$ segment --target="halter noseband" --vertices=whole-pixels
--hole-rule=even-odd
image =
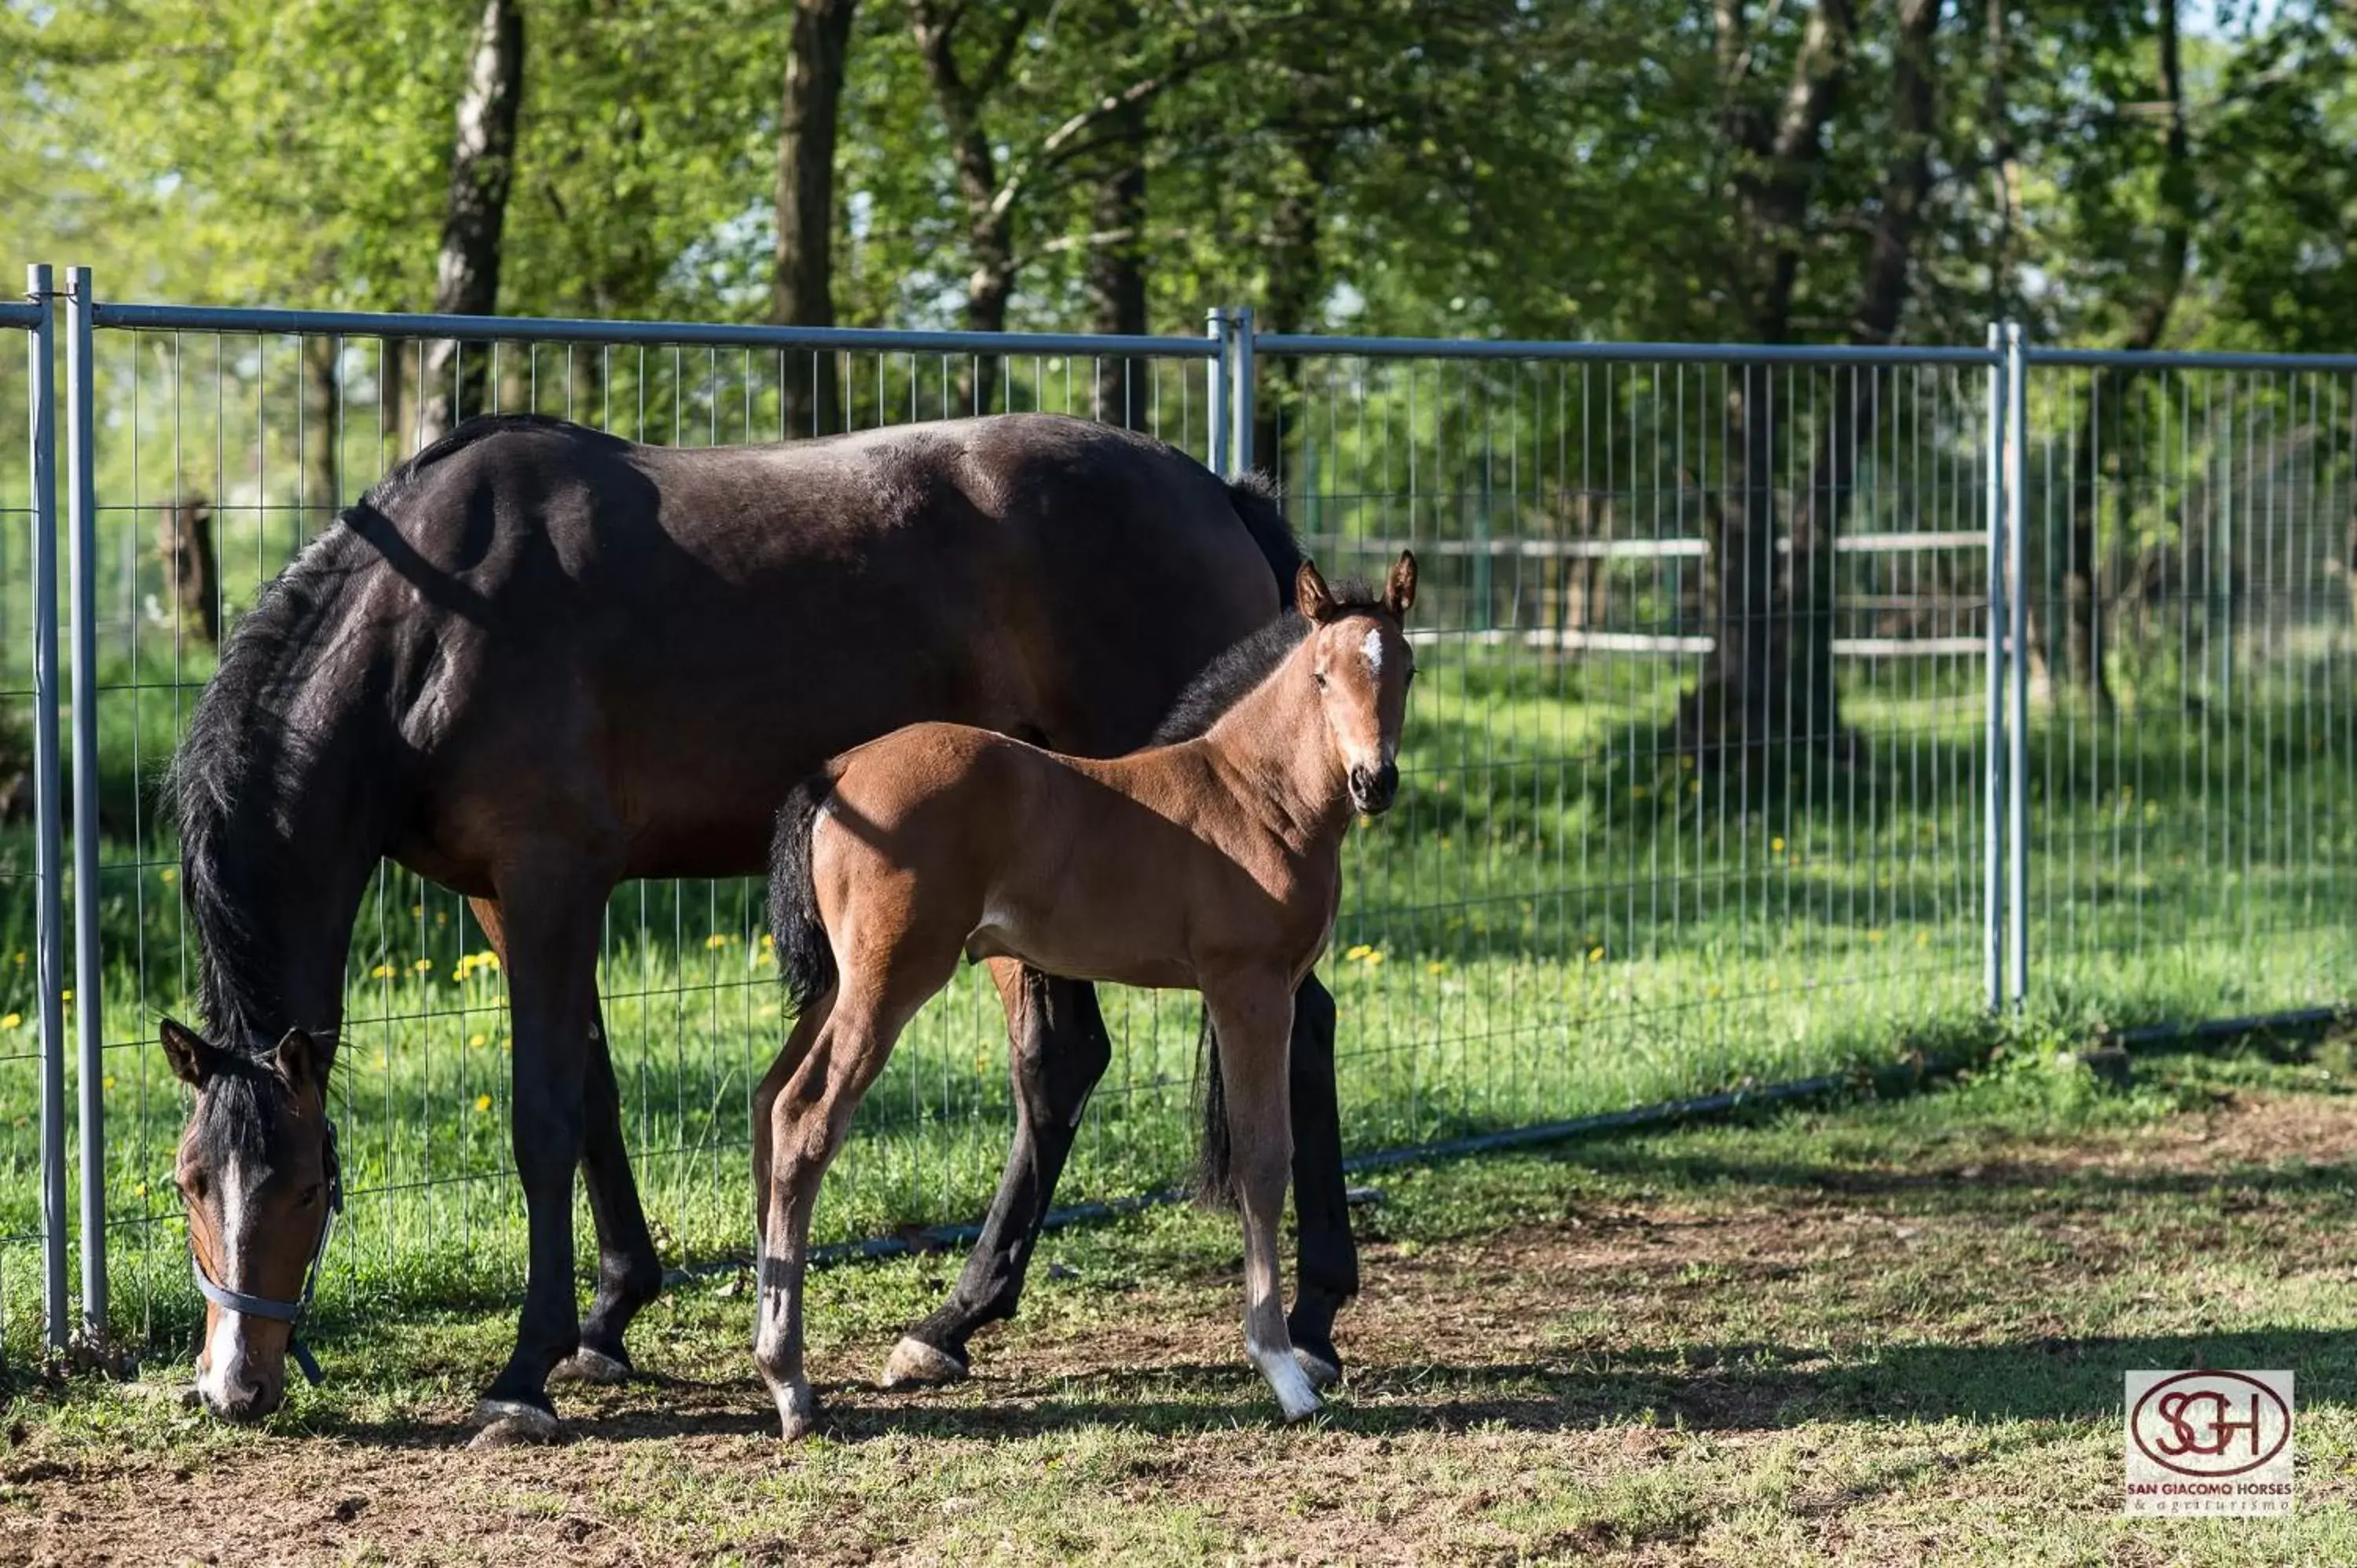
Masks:
[[[196,1249],[193,1234],[189,1237],[189,1257],[195,1283],[205,1298],[221,1308],[290,1325],[289,1351],[310,1384],[316,1387],[325,1380],[317,1361],[298,1333],[293,1332],[310,1306],[323,1259],[344,1203],[335,1126],[331,1117],[325,1122],[325,1157],[328,1210],[310,1256],[300,1297],[293,1302],[233,1291],[210,1279]]]

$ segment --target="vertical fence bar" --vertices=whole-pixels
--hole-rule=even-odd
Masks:
[[[2007,947],[2006,981],[2016,1007],[2025,1002],[2028,989],[2028,810],[2027,685],[2028,678],[2027,607],[2029,588],[2024,501],[2027,490],[2027,404],[2025,346],[2019,324],[2006,323],[2006,381],[2009,409],[2006,427],[2007,461],[2003,484],[2005,494],[2005,541],[2010,585],[2007,606],[2007,676],[2009,715],[2007,736]]]
[[[38,263],[27,267],[27,293],[42,312],[28,338],[28,425],[33,574],[34,771],[37,892],[36,985],[41,1060],[39,1105],[45,1337],[51,1349],[65,1348],[70,1330],[68,1277],[64,1042],[62,1007],[64,936],[58,671],[58,607],[53,285],[51,266]]]
[[[1232,476],[1233,431],[1229,404],[1232,381],[1231,364],[1235,341],[1230,328],[1230,313],[1223,307],[1211,307],[1206,314],[1206,334],[1219,344],[1218,357],[1211,368],[1207,385],[1209,439],[1208,467],[1224,478]]]
[[[1231,378],[1228,409],[1231,422],[1230,454],[1232,467],[1222,471],[1224,478],[1235,478],[1250,471],[1254,463],[1254,436],[1256,384],[1254,353],[1256,328],[1253,310],[1249,306],[1234,307],[1228,312],[1228,349],[1224,367]]]
[[[1983,897],[1984,989],[1987,1008],[1996,1013],[2003,1004],[2005,914],[2005,833],[2008,767],[2004,689],[2007,627],[2007,580],[2006,476],[2009,359],[2001,355],[1988,369],[1986,443],[1986,551],[1985,776]],[[2002,349],[2003,328],[1994,322],[1988,327],[1988,345],[1994,354]]]
[[[68,480],[72,610],[71,704],[76,966],[75,1015],[78,1040],[82,1316],[85,1331],[102,1340],[107,1327],[106,1219],[99,862],[97,608],[99,571],[94,475],[93,302],[91,268],[70,269],[67,343]]]

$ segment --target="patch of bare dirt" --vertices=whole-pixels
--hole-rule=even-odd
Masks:
[[[816,1359],[831,1435],[910,1477],[909,1500],[866,1491],[770,1531],[727,1511],[726,1547],[752,1561],[930,1560],[949,1552],[961,1499],[923,1489],[941,1470],[999,1442],[1094,1423],[1137,1424],[1161,1435],[1101,1489],[1110,1502],[1151,1507],[1186,1498],[1267,1557],[1392,1562],[1606,1552],[1627,1562],[1674,1561],[1697,1521],[1666,1514],[1649,1538],[1593,1525],[1557,1537],[1498,1521],[1576,1478],[1604,1479],[1653,1462],[1675,1423],[1735,1447],[1781,1437],[1786,1403],[1825,1361],[1808,1343],[1744,1347],[1711,1331],[1729,1312],[1841,1298],[1979,1224],[1976,1215],[1916,1215],[1831,1184],[1729,1188],[1709,1204],[1627,1201],[1550,1218],[1459,1245],[1369,1247],[1365,1291],[1343,1324],[1351,1381],[1329,1427],[1275,1431],[1238,1348],[1233,1280],[1213,1277],[1134,1291],[1112,1318],[1022,1321],[982,1344],[976,1380],[942,1395],[888,1396],[867,1385],[885,1347]],[[702,1559],[724,1541],[692,1505],[639,1517],[632,1490],[663,1485],[769,1508],[809,1457],[783,1453],[749,1365],[734,1380],[659,1379],[565,1394],[571,1444],[471,1453],[463,1405],[395,1430],[262,1439],[221,1460],[135,1452],[104,1456],[41,1437],[0,1456],[0,1560],[60,1567],[190,1562],[245,1568],[342,1561],[633,1564]],[[2115,1141],[1986,1149],[1917,1174],[1929,1179],[2031,1181],[2058,1171],[2201,1176],[2237,1168],[2357,1162],[2357,1100],[2246,1097]],[[1849,1539],[1838,1505],[1825,1507],[1820,1546],[1838,1552]],[[877,1509],[921,1512],[877,1530]]]

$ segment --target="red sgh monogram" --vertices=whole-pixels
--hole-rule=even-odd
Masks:
[[[2290,1412],[2275,1391],[2255,1379],[2233,1372],[2192,1371],[2164,1380],[2147,1391],[2131,1412],[2130,1432],[2136,1447],[2155,1464],[2183,1476],[2229,1477],[2260,1467],[2280,1452],[2291,1435]]]

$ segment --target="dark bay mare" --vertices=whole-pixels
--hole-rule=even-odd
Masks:
[[[1295,991],[1328,946],[1340,902],[1341,843],[1354,813],[1387,811],[1399,782],[1396,757],[1415,664],[1401,625],[1415,596],[1415,557],[1404,553],[1382,596],[1335,596],[1311,564],[1297,569],[1297,618],[1244,639],[1256,678],[1200,736],[1103,761],[1065,756],[990,731],[942,722],[910,725],[835,759],[787,800],[770,861],[771,933],[797,1017],[753,1101],[760,1285],[755,1356],[791,1442],[813,1431],[818,1408],[804,1369],[802,1282],[819,1183],[902,1029],[967,960],[1012,959],[1055,976],[1199,990],[1204,1001],[1226,1124],[1219,1176],[1231,1183],[1244,1221],[1245,1347],[1291,1422],[1320,1409],[1308,1374],[1294,1354],[1282,1308],[1275,1248],[1292,1151],[1286,1089]]]
[[[662,1278],[630,1173],[594,972],[608,896],[626,878],[744,875],[763,870],[777,804],[828,757],[915,721],[953,719],[1087,757],[1133,750],[1215,655],[1275,617],[1299,556],[1272,500],[1146,437],[1065,417],[1006,414],[777,446],[692,450],[646,447],[555,420],[510,416],[470,422],[398,467],[300,555],[236,628],[175,763],[186,902],[200,940],[205,1035],[168,1026],[164,1047],[197,1099],[178,1163],[209,1309],[199,1389],[218,1413],[255,1419],[280,1402],[296,1307],[336,1192],[328,1090],[357,902],[384,855],[467,897],[502,956],[512,1015],[512,1147],[529,1212],[529,1274],[516,1347],[482,1408],[492,1440],[553,1435],[552,1370],[606,1380],[628,1373],[624,1330]],[[1017,1133],[980,1239],[951,1297],[900,1342],[887,1380],[940,1380],[963,1373],[970,1334],[1015,1310],[1024,1270],[1083,1105],[1112,1052],[1092,989],[996,961],[992,970],[1008,1013]],[[1332,1315],[1355,1288],[1334,1101],[1331,996],[1305,980],[1291,1052],[1301,1255],[1291,1338],[1333,1376]],[[577,1319],[570,1193],[581,1168],[599,1243],[596,1299]]]

